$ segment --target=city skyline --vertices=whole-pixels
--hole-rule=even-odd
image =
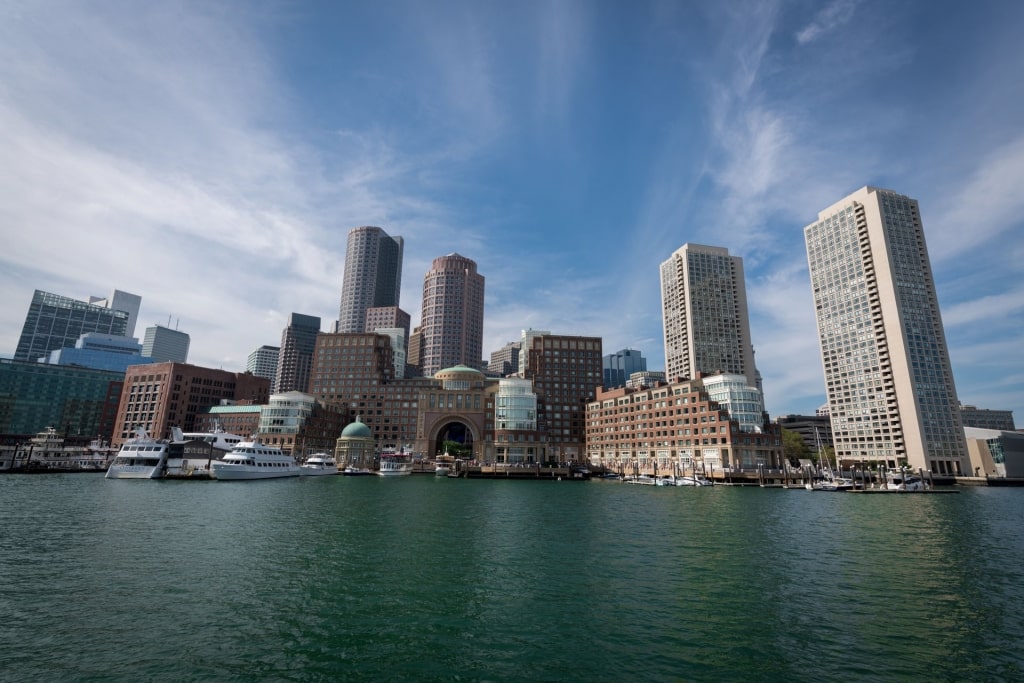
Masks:
[[[826,400],[802,230],[821,208],[865,185],[893,188],[919,200],[959,398],[965,403],[1024,414],[1024,287],[1021,282],[1024,140],[1017,75],[1024,64],[1015,37],[1024,15],[1019,3],[840,2],[756,2],[697,8],[662,4],[491,6],[445,2],[426,14],[414,4],[360,9],[327,4],[146,7],[45,2],[0,12],[0,85],[8,95],[0,109],[0,210],[6,245],[0,269],[0,354],[12,355],[34,288],[79,299],[118,287],[142,296],[142,326],[176,316],[192,338],[189,360],[198,365],[242,371],[252,348],[277,344],[290,312],[298,310],[331,322],[337,312],[347,233],[359,225],[376,225],[405,239],[403,277],[416,283],[436,256],[457,251],[474,260],[488,279],[482,357],[532,328],[602,338],[604,349],[639,348],[653,371],[664,368],[658,266],[685,242],[720,245],[744,260],[751,332],[770,414],[811,413]],[[400,305],[419,323],[421,292],[407,286]]]

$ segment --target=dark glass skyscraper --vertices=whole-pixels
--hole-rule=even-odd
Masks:
[[[338,321],[335,331],[346,333],[360,333],[366,331],[366,310],[377,307],[399,307],[404,244],[403,238],[389,236],[381,227],[363,226],[352,229],[348,236]]]
[[[624,349],[603,357],[603,388],[607,389],[626,386],[626,382],[631,374],[635,372],[642,372],[647,370],[647,363],[640,350]]]
[[[292,313],[289,318],[289,323],[282,333],[277,369],[272,389],[274,393],[293,391],[307,392],[314,351],[322,320],[318,316],[314,316]]]

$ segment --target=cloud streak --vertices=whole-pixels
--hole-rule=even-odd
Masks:
[[[860,0],[835,0],[818,12],[814,20],[796,33],[795,37],[798,43],[802,45],[814,42],[823,35],[847,23],[852,17]]]

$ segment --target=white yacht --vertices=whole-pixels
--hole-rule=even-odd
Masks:
[[[323,453],[317,453],[308,457],[300,468],[300,476],[311,476],[334,475],[340,474],[336,462],[331,454]]]
[[[151,438],[145,430],[140,428],[135,436],[123,444],[107,471],[105,477],[109,479],[153,479],[162,477],[166,473],[169,444],[166,440],[156,440]]]
[[[911,492],[918,492],[923,491],[927,488],[922,478],[908,471],[898,470],[890,470],[886,476],[886,483],[885,488],[890,491]]]
[[[714,482],[700,475],[686,475],[677,478],[675,484],[678,486],[712,486]]]
[[[240,442],[233,447],[230,453],[221,460],[212,462],[213,476],[219,480],[247,480],[292,477],[300,476],[300,468],[292,457],[283,453],[278,447],[269,446],[254,440]]]
[[[215,449],[222,451],[230,451],[235,445],[245,441],[244,437],[226,432],[217,424],[211,432],[194,432],[181,434],[181,440],[192,441],[202,441],[210,445]]]

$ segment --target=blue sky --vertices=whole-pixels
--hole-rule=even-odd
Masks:
[[[745,261],[753,340],[771,415],[813,411],[825,398],[802,231],[822,209],[865,184],[891,188],[920,200],[960,399],[983,407],[1011,409],[1024,421],[1024,49],[1024,2],[993,1],[534,2],[12,2],[0,6],[0,353],[12,354],[34,288],[82,298],[119,288],[143,296],[139,328],[170,320],[192,336],[190,363],[241,370],[250,350],[277,342],[290,311],[322,316],[326,330],[337,312],[347,230],[376,224],[406,239],[402,305],[418,322],[422,279],[434,257],[456,251],[475,260],[486,279],[485,356],[530,327],[603,338],[606,354],[627,347],[643,350],[651,369],[663,368],[658,265],[686,241],[726,247]]]

